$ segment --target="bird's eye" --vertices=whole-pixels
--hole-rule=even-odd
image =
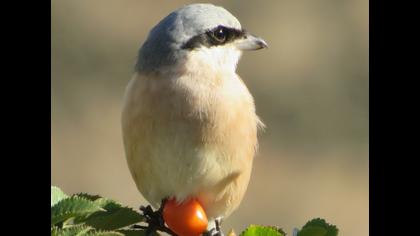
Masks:
[[[220,43],[224,43],[227,39],[227,33],[228,33],[226,29],[227,28],[221,27],[217,27],[216,29],[212,31],[212,35],[214,39],[218,41]]]

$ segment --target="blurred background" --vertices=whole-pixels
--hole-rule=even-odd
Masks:
[[[322,217],[338,226],[343,236],[359,236],[368,235],[368,126],[368,46],[368,0],[339,1],[335,0],[280,0],[264,1],[209,1],[215,4],[223,6],[235,15],[246,29],[268,41],[269,49],[244,53],[238,68],[238,73],[244,80],[255,99],[257,112],[268,127],[260,136],[260,150],[256,158],[251,181],[246,195],[239,209],[224,222],[224,231],[234,228],[237,234],[249,224],[279,225],[290,235],[293,227],[300,227],[313,217]],[[136,208],[141,204],[146,204],[131,178],[125,159],[120,128],[120,113],[124,89],[132,74],[137,52],[149,31],[158,21],[175,9],[193,1],[89,0],[54,0],[52,4],[52,55],[52,98],[52,184],[60,187],[67,193],[87,192],[104,195]]]

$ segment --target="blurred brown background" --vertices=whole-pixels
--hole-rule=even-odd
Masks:
[[[233,13],[249,31],[264,38],[269,43],[269,49],[244,54],[239,64],[238,72],[247,84],[255,99],[258,113],[267,126],[266,132],[260,135],[260,151],[256,159],[252,178],[245,198],[241,206],[224,224],[225,231],[233,227],[238,233],[250,223],[282,226],[290,235],[293,227],[301,227],[308,219],[321,216],[339,227],[343,236],[361,236],[368,234],[368,0],[341,1],[337,0],[288,0],[248,1],[210,1],[215,4],[223,6]],[[133,207],[146,203],[137,190],[128,170],[123,151],[120,127],[120,114],[123,91],[132,74],[137,51],[151,27],[173,10],[192,1],[167,1],[55,0],[52,5],[52,184],[60,187],[67,193],[86,192],[99,194],[115,199]]]

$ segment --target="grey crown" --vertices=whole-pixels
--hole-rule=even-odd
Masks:
[[[163,67],[174,65],[188,53],[188,50],[181,49],[182,45],[194,36],[205,33],[207,31],[220,25],[240,30],[242,29],[240,22],[229,12],[223,8],[209,4],[191,4],[180,8],[171,13],[162,20],[150,31],[147,39],[139,50],[135,71],[142,73],[156,72]]]

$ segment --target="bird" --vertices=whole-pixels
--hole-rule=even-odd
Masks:
[[[184,5],[165,17],[152,28],[138,52],[133,75],[124,92],[121,122],[126,160],[133,179],[140,193],[155,208],[159,208],[163,199],[175,198],[178,203],[192,198],[197,199],[203,207],[210,221],[221,220],[230,215],[240,204],[244,196],[251,176],[253,160],[258,148],[258,133],[264,128],[264,124],[256,113],[254,98],[236,71],[242,52],[267,48],[267,43],[261,38],[250,33],[242,27],[238,19],[223,7],[205,3]]]

